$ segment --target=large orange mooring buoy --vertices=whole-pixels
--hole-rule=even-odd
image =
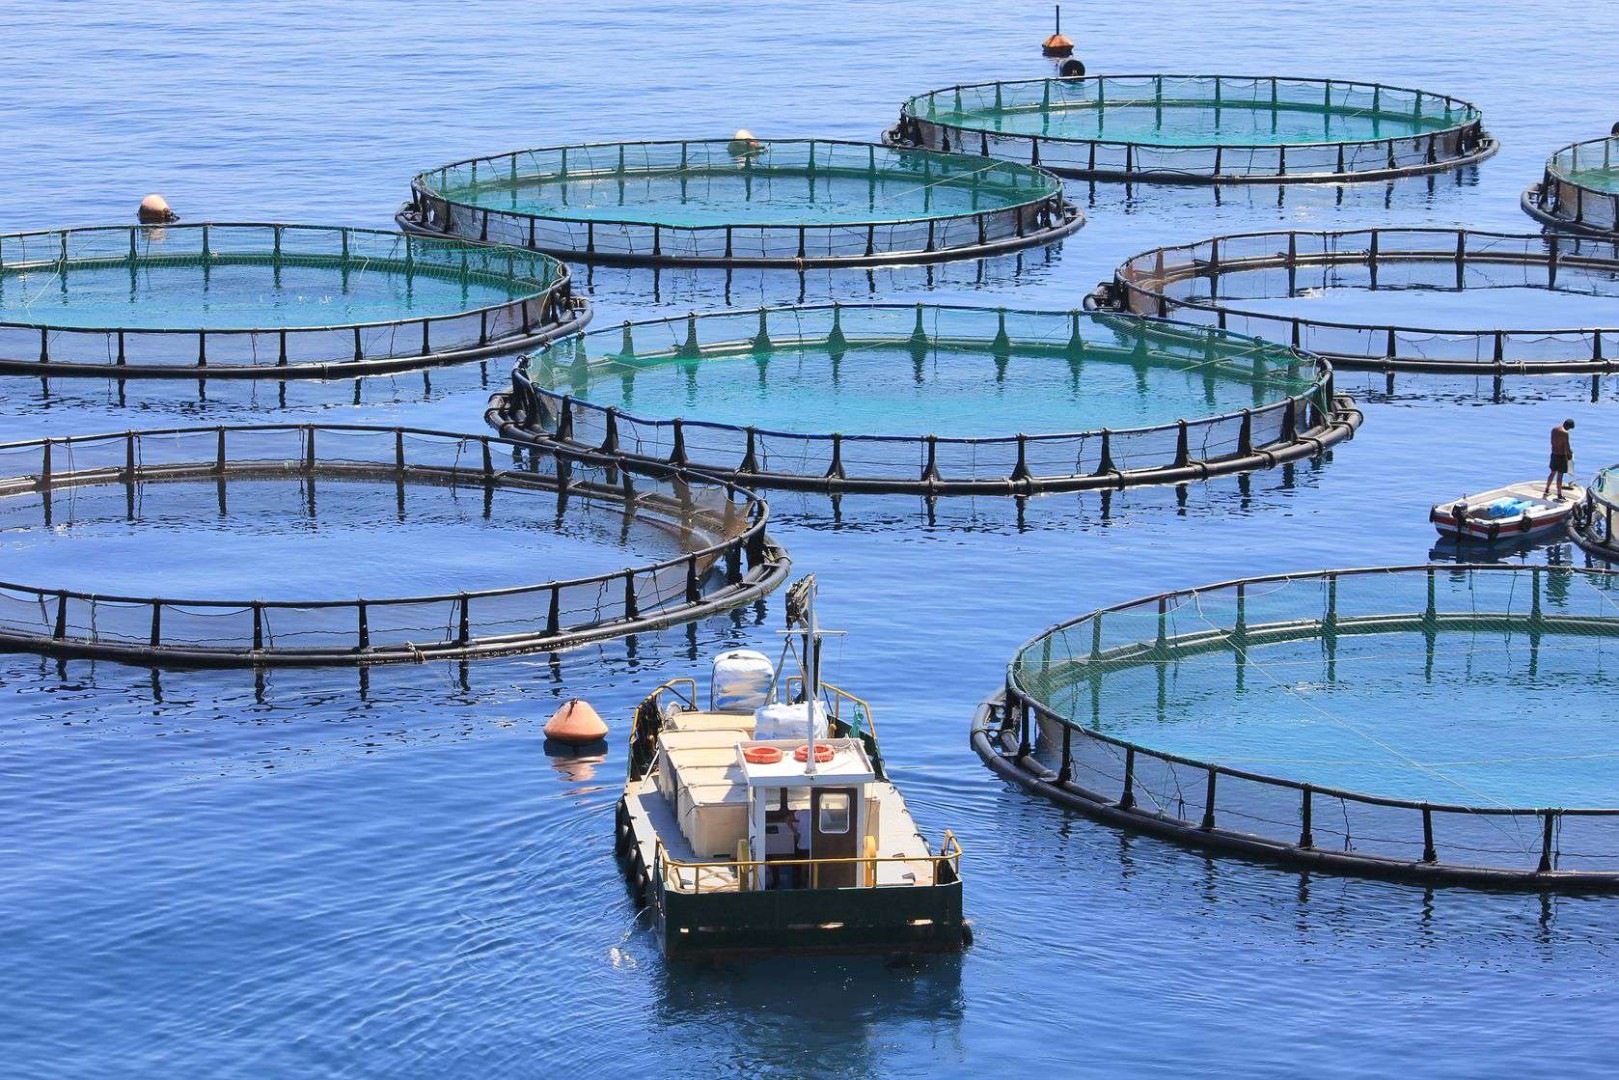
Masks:
[[[560,743],[576,746],[585,745],[603,740],[607,736],[609,728],[594,708],[582,699],[573,698],[565,702],[546,723],[544,733],[546,737]]]

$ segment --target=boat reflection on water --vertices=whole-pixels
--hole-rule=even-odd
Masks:
[[[1442,539],[1429,550],[1429,561],[1435,563],[1476,564],[1503,563],[1539,563],[1552,566],[1573,566],[1574,547],[1564,534],[1560,534],[1510,541],[1503,540],[1490,544]]]
[[[792,958],[662,965],[661,976],[653,978],[655,1023],[683,1052],[712,1053],[714,1061],[691,1070],[692,1074],[727,1073],[746,1062],[795,1060],[814,1063],[816,1075],[866,1077],[892,1072],[892,1058],[909,1045],[929,1045],[940,1064],[963,1059],[962,953],[932,953],[884,959],[876,956]]]

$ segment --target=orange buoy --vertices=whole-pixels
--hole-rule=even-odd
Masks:
[[[835,757],[836,752],[830,744],[817,742],[815,750],[815,761],[819,764],[830,762]],[[809,755],[809,743],[799,745],[794,752],[794,758],[799,762],[807,762]]]
[[[138,221],[144,224],[159,224],[176,222],[178,218],[162,195],[153,193],[147,195],[140,203],[137,213]]]
[[[782,760],[783,754],[779,748],[768,746],[753,746],[744,749],[743,754],[746,761],[753,764],[773,764]]]
[[[557,710],[546,724],[544,730],[546,737],[561,743],[572,745],[584,745],[605,739],[609,731],[608,726],[590,704],[576,697],[567,701]]]
[[[1042,44],[1042,53],[1045,57],[1060,59],[1071,57],[1074,50],[1074,44],[1071,39],[1062,34],[1060,26],[1060,4],[1055,9],[1056,24],[1054,33],[1044,40]]]

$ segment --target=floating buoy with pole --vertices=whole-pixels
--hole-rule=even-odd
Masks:
[[[564,703],[546,723],[544,733],[547,739],[568,746],[587,746],[604,740],[608,733],[608,727],[594,708],[583,700],[575,698]]]
[[[1060,4],[1055,6],[1055,32],[1042,42],[1042,55],[1048,58],[1063,59],[1071,57],[1074,51],[1074,43],[1061,32],[1060,15]]]

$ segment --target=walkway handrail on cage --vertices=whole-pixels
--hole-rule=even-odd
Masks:
[[[388,373],[454,363],[535,347],[554,337],[580,330],[590,318],[587,303],[573,297],[568,267],[540,253],[366,229],[274,223],[237,222],[97,227],[0,234],[0,290],[11,273],[51,273],[67,288],[76,273],[127,268],[132,277],[145,270],[196,267],[203,282],[214,268],[263,265],[274,275],[289,267],[321,267],[340,275],[397,273],[408,289],[414,280],[484,281],[514,293],[508,300],[443,312],[315,326],[93,326],[0,318],[0,374],[24,374],[37,377],[323,379]]]
[[[763,140],[758,149],[738,155],[731,139],[699,139],[587,144],[533,149],[468,159],[418,174],[412,181],[411,197],[395,218],[404,231],[515,246],[594,263],[801,268],[916,263],[992,255],[1059,239],[1083,226],[1085,217],[1066,199],[1061,181],[1048,173],[1009,162],[986,162],[972,155],[924,154],[878,144],[826,139]],[[476,185],[481,168],[486,180],[516,189],[526,182],[596,181],[613,177],[707,175],[706,170],[722,169],[726,175],[767,175],[773,170],[814,183],[845,177],[914,176],[925,198],[937,184],[967,184],[974,209],[952,213],[878,214],[846,221],[690,224],[486,206],[452,195],[456,180]],[[980,191],[995,192],[1001,204],[978,209]]]
[[[1547,234],[1523,234],[1436,227],[1383,227],[1324,231],[1282,230],[1227,235],[1153,249],[1129,258],[1101,290],[1110,306],[1132,313],[1194,326],[1212,326],[1290,345],[1324,356],[1341,369],[1501,376],[1529,374],[1605,374],[1619,369],[1619,326],[1462,329],[1391,323],[1363,324],[1286,315],[1247,307],[1222,299],[1227,278],[1240,283],[1240,275],[1285,271],[1288,278],[1273,291],[1283,296],[1296,294],[1302,272],[1326,273],[1338,268],[1366,268],[1369,289],[1378,288],[1380,270],[1407,286],[1427,267],[1433,288],[1465,289],[1469,273],[1497,265],[1537,274],[1548,288],[1567,287],[1571,277],[1583,274],[1600,281],[1619,274],[1619,244]]]
[[[903,103],[899,123],[884,136],[889,143],[1027,162],[1072,178],[1170,183],[1288,183],[1386,179],[1447,169],[1485,159],[1498,149],[1495,139],[1483,130],[1481,113],[1470,102],[1426,91],[1345,80],[1263,76],[1156,74],[1106,75],[961,84],[919,94]],[[1104,110],[1110,106],[1160,110],[1164,108],[1257,109],[1369,115],[1418,124],[1438,111],[1444,127],[1392,137],[1272,143],[1205,142],[1169,143],[998,130],[989,119],[983,125],[942,119],[974,108],[999,112],[1031,112],[1081,108]]]
[[[37,495],[46,524],[52,520],[54,500],[78,486],[118,484],[130,489],[155,481],[217,483],[223,505],[231,481],[282,478],[392,482],[402,490],[406,483],[480,488],[488,501],[497,489],[554,491],[560,514],[572,499],[621,503],[624,515],[666,524],[699,544],[678,556],[617,571],[561,580],[425,595],[284,600],[118,595],[0,581],[0,647],[52,655],[183,666],[281,666],[358,664],[464,658],[550,649],[657,628],[714,613],[762,595],[785,579],[787,556],[767,537],[768,508],[763,501],[736,486],[682,470],[635,476],[598,457],[537,448],[492,436],[343,424],[271,424],[150,430],[39,439],[0,445],[0,498]]]
[[[1156,425],[1079,432],[975,437],[790,432],[697,419],[643,417],[551,389],[532,378],[533,356],[515,367],[510,391],[492,397],[486,420],[505,437],[596,452],[641,469],[683,465],[756,487],[827,492],[1015,495],[1196,481],[1310,457],[1351,436],[1363,418],[1351,400],[1335,395],[1330,365],[1281,345],[1253,349],[1258,358],[1311,371],[1301,388],[1267,404]],[[705,349],[747,348],[750,341],[836,343],[838,348],[858,348],[865,323],[916,311],[916,327],[907,340],[921,349],[1035,350],[1076,359],[1109,350],[1081,341],[1080,324],[1110,318],[1080,313],[878,303],[814,305],[711,313],[626,324],[625,335],[659,329],[685,339],[678,354],[697,359]],[[1220,331],[1192,330],[1128,318],[1116,320],[1147,364],[1153,359],[1148,342],[1194,346],[1214,358],[1218,349],[1259,344]],[[999,319],[999,330],[967,344],[922,328],[923,309],[951,317]],[[1019,340],[1019,320],[1039,320],[1046,333]],[[704,343],[700,327],[712,332]]]
[[[1619,608],[1601,616],[1551,614],[1547,597],[1556,577],[1593,579],[1605,590],[1619,590],[1619,574],[1554,566],[1416,565],[1269,575],[1180,590],[1110,606],[1050,628],[1020,646],[1000,691],[981,704],[972,726],[973,747],[997,775],[1104,822],[1199,846],[1308,868],[1405,880],[1511,887],[1619,890],[1619,807],[1468,805],[1382,796],[1282,777],[1161,750],[1090,727],[1053,706],[1025,677],[1025,662],[1042,673],[1064,665],[1160,665],[1180,654],[1227,648],[1242,657],[1246,645],[1316,636],[1329,643],[1348,635],[1413,630],[1432,635],[1519,626],[1537,648],[1539,636],[1561,632],[1619,638]],[[1440,610],[1433,582],[1458,575],[1529,576],[1526,613]],[[1339,590],[1360,579],[1424,574],[1428,583],[1424,608],[1376,615],[1341,613],[1351,603]],[[1323,590],[1318,617],[1271,625],[1245,617],[1244,601],[1277,586],[1312,582]],[[1235,602],[1230,623],[1182,637],[1167,636],[1163,625],[1167,612],[1213,597]],[[1157,611],[1158,637],[1105,646],[1103,623],[1111,617],[1141,615],[1149,621]],[[1057,638],[1086,640],[1081,655],[1062,661],[1051,646]],[[1476,835],[1495,836],[1494,844],[1511,843],[1510,826],[1518,827],[1518,847],[1484,846]],[[1594,851],[1591,841],[1606,838],[1612,847]],[[1493,821],[1509,823],[1469,830],[1467,825]]]
[[[1609,237],[1619,236],[1619,134],[1569,145],[1557,151],[1547,162],[1542,180],[1526,189],[1521,200],[1522,208],[1535,219],[1555,228],[1580,234]],[[1593,184],[1590,176],[1581,174],[1602,173],[1604,186]]]

